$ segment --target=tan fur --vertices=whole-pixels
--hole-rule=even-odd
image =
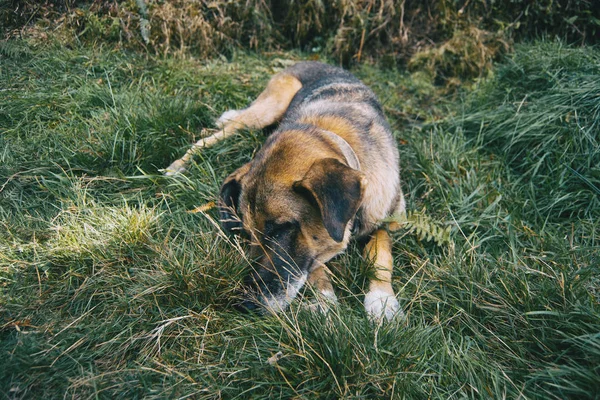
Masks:
[[[191,149],[186,152],[184,156],[174,162],[164,170],[165,175],[173,175],[179,173],[184,172],[194,153],[203,148],[211,146],[229,137],[234,135],[237,130],[244,128],[261,128],[271,125],[280,119],[287,109],[294,96],[302,86],[298,79],[283,72],[272,77],[266,88],[259,96],[249,107],[234,114],[229,118],[219,121],[221,129],[214,134],[205,138],[201,139],[193,145]]]
[[[335,304],[337,300],[330,277],[331,272],[329,270],[324,264],[318,264],[311,272],[308,278],[308,282],[316,291],[318,296],[317,300],[322,308],[327,308],[328,306],[327,302]]]
[[[391,280],[393,265],[393,259],[391,253],[391,239],[388,233],[383,229],[378,229],[371,237],[364,250],[365,256],[371,263],[372,261],[375,271],[375,279],[370,282],[370,290],[381,290],[393,294],[393,290],[391,286]]]

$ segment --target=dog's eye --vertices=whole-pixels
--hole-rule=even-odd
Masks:
[[[273,221],[267,221],[265,225],[265,236],[272,239],[277,239],[295,230],[299,227],[299,223],[296,221],[288,221],[281,223],[276,223]]]

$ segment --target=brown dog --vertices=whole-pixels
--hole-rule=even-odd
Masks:
[[[307,281],[313,284],[326,300],[337,301],[324,263],[345,250],[351,237],[368,238],[364,255],[376,268],[364,300],[365,309],[371,317],[390,319],[401,312],[391,284],[393,264],[391,238],[380,222],[385,218],[405,211],[405,203],[400,185],[398,151],[382,109],[374,93],[355,77],[343,69],[316,62],[301,62],[273,76],[266,88],[248,108],[225,112],[218,121],[221,131],[202,140],[166,170],[167,175],[181,172],[195,151],[233,135],[239,128],[262,128],[280,121],[278,129],[272,133],[254,159],[231,174],[224,182],[220,196],[220,218],[225,231],[247,233],[252,245],[251,254],[257,263],[251,283],[254,302],[272,310],[283,310]]]

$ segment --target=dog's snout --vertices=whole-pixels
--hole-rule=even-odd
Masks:
[[[244,278],[243,293],[241,296],[241,301],[234,307],[239,311],[245,313],[252,312],[263,313],[268,310],[275,311],[283,311],[291,301],[295,298],[299,291],[306,281],[308,273],[306,272],[306,268],[302,269],[298,268],[296,264],[291,263],[275,254],[269,254],[271,255],[258,258],[253,264],[253,271]]]
[[[245,299],[238,303],[233,307],[239,311],[246,314],[256,312],[259,306],[256,302],[249,299]]]

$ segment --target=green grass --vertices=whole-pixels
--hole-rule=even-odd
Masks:
[[[600,391],[600,247],[598,129],[600,104],[599,51],[593,48],[571,49],[554,42],[524,45],[472,93],[447,98],[423,76],[365,66],[353,71],[377,91],[396,131],[409,207],[453,228],[451,244],[440,246],[400,232],[394,239],[395,285],[408,320],[375,326],[368,321],[360,302],[369,272],[356,245],[332,262],[341,304],[327,317],[309,312],[296,301],[284,315],[249,318],[231,309],[247,268],[242,245],[220,234],[214,213],[189,213],[192,209],[215,200],[221,181],[251,156],[263,140],[261,133],[248,131],[199,154],[187,176],[164,178],[157,172],[181,154],[223,110],[244,106],[261,90],[271,74],[283,67],[282,59],[301,59],[299,54],[285,53],[261,57],[239,54],[229,61],[158,58],[96,46],[70,47],[21,41],[0,44],[0,360],[0,392],[7,398],[339,398],[598,398]],[[267,361],[280,351],[283,355],[277,363]]]

